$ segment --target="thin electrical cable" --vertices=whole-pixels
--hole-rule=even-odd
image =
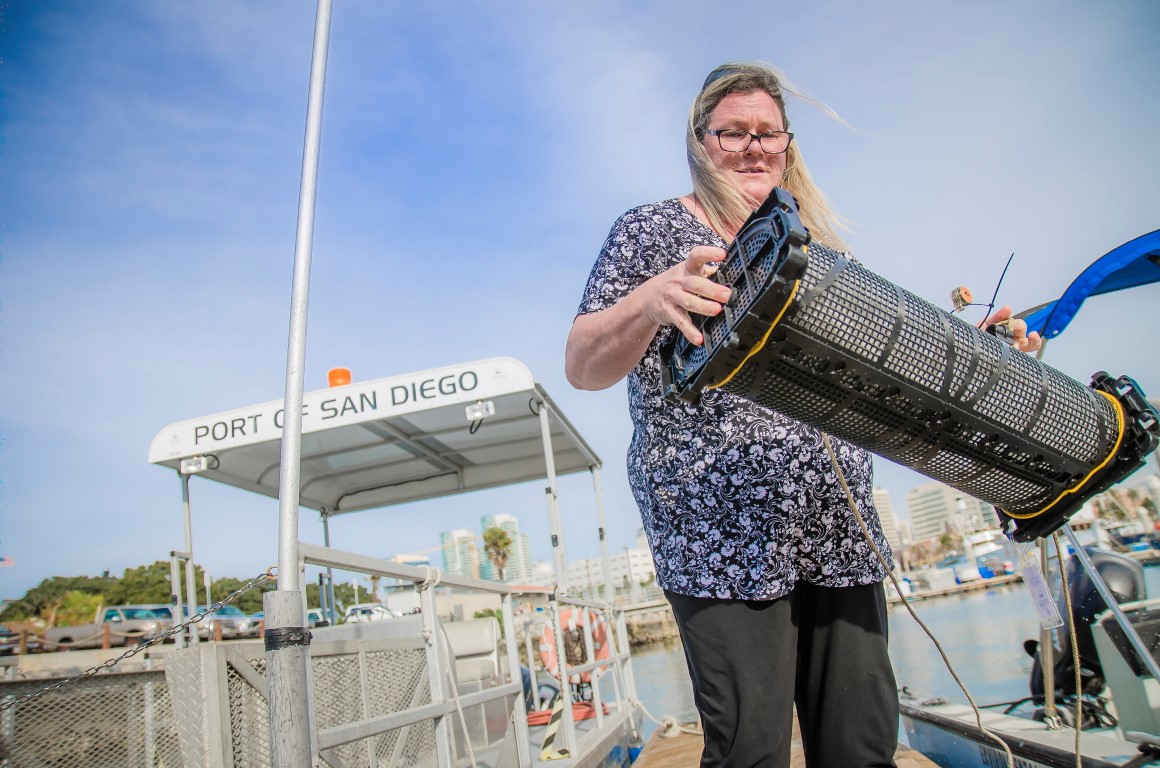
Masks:
[[[1003,739],[986,728],[981,721],[981,713],[972,696],[953,667],[945,651],[933,633],[919,617],[903,593],[901,587],[888,563],[874,542],[869,530],[861,515],[845,477],[839,465],[838,460],[827,433],[822,432],[822,438],[836,473],[861,532],[887,573],[900,598],[913,618],[932,641],[953,678],[965,695],[974,713],[979,730],[999,744],[1005,752],[1008,768],[1014,768],[1014,758],[1011,749]]]
[[[983,322],[985,324],[986,318],[990,316],[996,303],[998,294],[1002,283],[1014,256],[1014,251],[1008,259],[997,283],[991,300],[986,311]],[[978,326],[981,327],[982,323]]]

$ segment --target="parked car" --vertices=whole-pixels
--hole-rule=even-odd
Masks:
[[[385,620],[398,617],[402,615],[378,603],[353,604],[347,608],[343,619],[343,623],[355,623]]]
[[[310,628],[329,625],[329,621],[324,612],[320,609],[308,609],[307,614],[307,620],[306,625]],[[259,611],[249,615],[253,619],[255,623],[264,621],[264,611]]]
[[[204,637],[212,637],[215,633],[215,625],[221,625],[221,638],[226,639],[232,639],[248,637],[256,637],[258,633],[259,622],[232,605],[223,605],[216,611],[209,614],[198,623],[200,635]],[[208,606],[199,605],[198,612],[205,611]]]
[[[20,633],[13,631],[7,627],[0,625],[0,655],[13,655],[20,652]],[[32,633],[28,633],[26,640],[26,649],[28,653],[33,653],[41,650],[41,644],[36,635]]]
[[[104,643],[104,627],[109,626],[109,641],[111,646],[136,645],[146,641],[167,629],[166,621],[151,609],[137,606],[111,606],[100,612],[95,622],[90,624],[56,627],[46,630],[44,636],[48,650],[71,650],[75,648],[101,648]]]
[[[133,604],[131,605],[121,606],[126,609],[137,610],[146,610],[151,612],[162,620],[163,630],[169,630],[173,625],[173,607],[168,604]]]

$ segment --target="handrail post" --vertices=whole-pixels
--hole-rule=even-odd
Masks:
[[[1041,628],[1040,659],[1043,676],[1045,693],[1044,714],[1044,722],[1048,728],[1053,730],[1059,728],[1061,723],[1055,703],[1054,694],[1054,660],[1053,629]],[[1049,567],[1047,539],[1043,538],[1040,542],[1040,550],[1041,568],[1045,577],[1049,572]],[[1062,569],[1062,558],[1057,558]]]
[[[509,679],[513,682],[520,682],[521,691],[515,702],[514,723],[518,761],[519,766],[530,766],[531,762],[528,738],[529,734],[525,699],[522,686],[522,671],[520,667],[513,608],[512,609],[513,595],[509,592],[501,596],[501,611],[503,619],[506,652],[508,657]],[[529,654],[529,666],[532,660]],[[533,680],[533,691],[536,686]]]

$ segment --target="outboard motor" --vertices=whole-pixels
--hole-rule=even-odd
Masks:
[[[1095,696],[1103,691],[1105,683],[1091,628],[1097,617],[1109,607],[1097,590],[1091,577],[1075,556],[1066,562],[1068,582],[1081,668],[1081,683],[1084,694]],[[1123,555],[1090,547],[1084,547],[1100,577],[1119,604],[1145,599],[1145,582],[1143,568],[1138,562]],[[1069,627],[1071,619],[1061,589],[1057,589],[1056,604],[1066,624],[1058,630],[1059,646],[1054,652],[1054,679],[1057,695],[1060,699],[1074,695],[1074,668]],[[1035,703],[1043,703],[1045,690],[1038,641],[1029,640],[1024,643],[1025,650],[1035,659],[1028,684]]]

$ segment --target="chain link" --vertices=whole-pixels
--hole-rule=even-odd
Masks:
[[[251,590],[271,581],[276,581],[276,567],[271,567],[224,598],[196,614],[183,623],[174,626],[160,634],[128,650],[119,656],[34,692],[0,703],[0,712],[4,712],[19,703],[34,700],[70,684],[97,674],[102,671],[111,669],[123,660],[127,659],[156,644],[161,643]]]

